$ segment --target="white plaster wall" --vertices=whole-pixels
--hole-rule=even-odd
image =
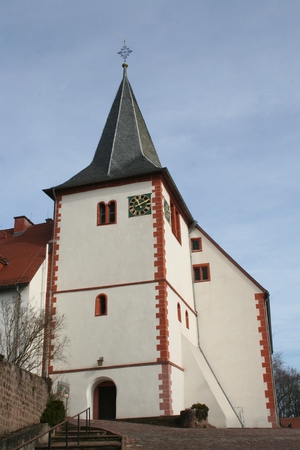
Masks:
[[[12,300],[17,298],[18,295],[17,294],[16,290],[12,289],[8,289],[6,290],[1,290],[0,293],[0,302],[8,300]],[[25,288],[25,292],[28,291],[28,288]]]
[[[173,287],[184,299],[192,308],[194,308],[192,286],[190,254],[190,246],[188,230],[186,223],[180,215],[181,231],[181,244],[173,234],[171,226],[165,218],[165,222],[166,259],[167,275],[168,281]],[[170,205],[170,197],[167,191],[163,189],[164,196]]]
[[[44,308],[45,306],[47,275],[48,258],[46,257],[44,261],[32,279],[29,286],[28,298],[30,305],[39,310]],[[48,250],[46,253],[48,254]]]
[[[195,291],[197,302],[197,309],[199,316],[200,344],[216,375],[232,404],[236,408],[243,411],[246,426],[270,427],[267,421],[266,399],[264,393],[266,386],[263,380],[262,358],[260,354],[260,343],[261,335],[258,331],[259,322],[257,320],[258,311],[255,306],[254,294],[260,292],[259,288],[250,280],[213,245],[206,237],[202,236],[203,251],[193,253],[193,264],[209,262],[210,266],[211,281],[195,283]],[[195,230],[193,236],[200,235],[199,230]]]
[[[168,310],[169,326],[170,360],[181,367],[183,363],[182,359],[181,336],[183,335],[195,345],[197,345],[197,324],[195,315],[190,311],[183,301],[168,287]],[[177,310],[177,303],[179,303],[181,307],[181,323],[178,319]],[[185,311],[188,311],[189,317],[189,330],[186,326]]]
[[[1,312],[2,306],[2,302],[9,302],[16,301],[18,297],[17,291],[14,289],[9,289],[5,290],[1,290],[0,293],[0,314],[2,317],[2,310]],[[22,296],[24,296],[26,302],[24,303],[26,304],[28,296],[28,287],[26,287],[22,289]],[[5,327],[4,327],[2,323],[2,320],[0,320],[0,328],[3,332]]]
[[[153,215],[128,218],[128,196],[153,192],[150,181],[118,187],[106,188],[63,197],[61,213],[59,253],[58,291],[71,289],[98,288],[73,292],[57,293],[57,306],[61,314],[66,313],[69,325],[68,332],[71,339],[69,365],[53,367],[74,369],[95,367],[98,356],[104,356],[104,365],[130,364],[155,361],[157,357],[155,283],[130,286],[126,283],[153,281],[154,273],[154,258]],[[185,368],[185,374],[172,370],[172,382],[176,384],[173,390],[173,408],[175,412],[198,401],[207,403],[217,426],[239,426],[235,415],[218,385],[219,381],[235,409],[243,412],[246,426],[269,426],[266,420],[267,415],[260,352],[258,327],[254,296],[259,289],[203,235],[203,251],[192,253],[193,263],[210,263],[211,281],[193,284],[192,279],[190,241],[187,226],[181,218],[182,245],[178,243],[167,221],[165,225],[167,280],[179,294],[168,288],[168,303],[171,361]],[[72,414],[84,408],[83,397],[88,404],[95,381],[105,375],[117,384],[118,417],[136,417],[140,415],[159,415],[158,386],[158,378],[153,366],[136,368],[108,369],[104,371],[94,370],[70,374],[73,407]],[[117,225],[96,226],[97,202],[117,201]],[[197,346],[197,321],[189,310],[190,330],[185,327],[185,306],[180,296],[194,309],[194,290],[199,316],[200,344],[216,376],[213,376]],[[108,296],[108,316],[94,317],[95,297],[102,293]],[[185,339],[194,349],[188,358],[182,344]],[[177,320],[177,301],[181,303],[182,323]],[[195,228],[192,237],[201,236],[200,231]],[[137,401],[131,401],[128,415],[128,401],[131,397]],[[198,391],[202,398],[194,398]],[[166,190],[163,195],[170,201]],[[146,413],[142,405],[147,404]],[[182,381],[184,377],[184,395]]]
[[[182,370],[178,369],[173,366],[171,369],[172,393],[172,401],[173,399],[172,407],[174,415],[180,415],[180,411],[184,410],[185,409],[184,402],[184,398],[185,394],[184,389],[184,373]]]
[[[96,366],[98,357],[103,356],[105,365],[126,364],[155,361],[158,355],[156,348],[157,342],[156,337],[157,333],[156,326],[158,322],[156,318],[155,297],[156,293],[154,283],[147,285],[128,286],[101,290],[92,290],[70,293],[57,294],[57,306],[60,314],[67,314],[67,332],[70,338],[69,355],[68,364],[54,365],[54,369],[67,367],[73,369]],[[104,316],[95,316],[95,298],[101,293],[106,294],[108,299],[108,314]]]
[[[46,258],[32,279],[28,288],[28,293],[27,300],[30,306],[32,306],[37,312],[45,308],[46,291],[47,275],[47,266],[48,260]],[[38,368],[33,371],[39,375],[43,374],[42,372],[43,348],[41,348],[36,350],[35,359],[40,363]],[[45,253],[48,255],[48,252]]]
[[[131,367],[116,369],[109,369],[72,373],[61,376],[61,380],[71,385],[69,403],[69,415],[74,415],[87,407],[91,407],[91,412],[93,415],[93,395],[95,387],[103,381],[110,380],[114,382],[116,386],[117,395],[116,404],[116,419],[146,416],[159,416],[161,412],[159,408],[160,398],[159,400],[158,376],[161,371],[161,365],[154,365],[143,367]]]
[[[18,297],[18,293],[16,289],[8,289],[6,290],[1,290],[0,293],[0,301],[3,300],[16,300]],[[19,289],[19,293],[21,296],[22,304],[26,307],[27,307],[29,298],[29,285],[27,286],[22,287]]]
[[[136,364],[154,362],[158,358],[157,345],[156,291],[154,281],[154,254],[153,219],[152,215],[128,218],[128,197],[138,194],[152,193],[152,185],[150,181],[117,187],[106,188],[63,197],[60,223],[58,276],[56,305],[61,315],[66,313],[70,340],[68,364],[54,364],[54,370],[73,370],[96,367],[98,357],[103,356],[105,366]],[[111,369],[103,371],[92,370],[62,375],[63,379],[71,385],[71,415],[92,403],[92,392],[100,377],[107,377],[115,382],[117,389],[117,417],[135,417],[146,414],[153,415],[162,414],[159,409],[158,376],[160,366]],[[111,225],[97,226],[97,204],[101,201],[108,203],[111,199],[117,201],[117,224]],[[95,317],[95,299],[100,293],[108,296],[108,315]],[[76,292],[58,292],[71,289]]]
[[[214,376],[198,348],[194,346],[187,340],[183,336],[182,341],[184,370],[184,386],[185,400],[184,407],[189,408],[195,403],[202,403],[207,405],[209,409],[208,420],[211,425],[218,427],[224,427],[228,426],[237,427],[241,427],[241,425],[235,416],[234,412],[227,401],[220,388]]]
[[[64,196],[62,201],[59,246],[59,253],[58,290],[81,288],[86,287],[138,281],[152,280],[154,272],[153,255],[154,244],[153,231],[153,220],[152,215],[137,217],[128,217],[128,197],[138,194],[152,193],[152,187],[151,182],[143,182],[128,185],[106,188]],[[117,224],[97,226],[97,204],[101,201],[108,202],[114,199],[117,203]]]

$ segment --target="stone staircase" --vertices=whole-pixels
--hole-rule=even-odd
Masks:
[[[101,429],[95,429],[91,428],[88,432],[82,427],[79,432],[79,445],[78,442],[78,432],[75,425],[69,425],[68,434],[68,449],[73,450],[73,449],[90,450],[106,450],[122,449],[122,436],[117,435]],[[51,436],[51,449],[66,449],[66,433],[65,428],[56,430],[56,434]],[[43,450],[48,448],[48,443],[36,445],[35,450]]]

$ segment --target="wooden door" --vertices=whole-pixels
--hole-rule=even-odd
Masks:
[[[98,409],[98,419],[107,420],[114,420],[116,417],[116,387],[112,381],[106,381],[98,385],[97,389],[98,405],[97,403]]]

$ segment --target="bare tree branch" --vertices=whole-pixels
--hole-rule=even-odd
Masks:
[[[275,353],[273,356],[273,368],[276,392],[278,409],[280,417],[300,417],[300,372],[292,367],[285,365],[281,353]]]
[[[41,367],[42,360],[45,341],[50,340],[50,334],[55,336],[51,342],[55,349],[51,353],[51,359],[54,361],[66,361],[66,351],[69,341],[67,335],[63,334],[66,327],[66,317],[57,313],[53,316],[48,313],[44,310],[39,310],[30,305],[26,307],[18,296],[16,298],[3,300],[0,305],[0,352],[4,355],[7,360],[16,365],[30,371],[35,370]]]

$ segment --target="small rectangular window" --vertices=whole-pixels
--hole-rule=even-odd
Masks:
[[[199,265],[193,266],[194,278],[194,282],[210,281],[210,269],[209,264],[203,264]]]
[[[199,236],[199,238],[192,238],[191,241],[191,251],[194,252],[198,251],[202,251],[202,240]]]

